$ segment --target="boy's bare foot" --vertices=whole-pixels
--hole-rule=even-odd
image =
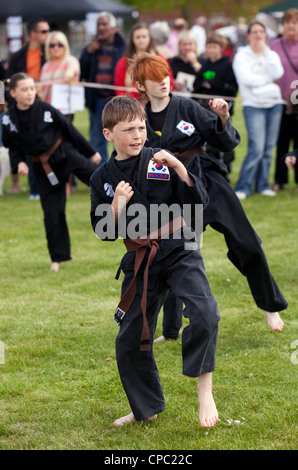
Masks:
[[[50,269],[51,271],[58,272],[60,267],[60,264],[62,263],[58,262],[53,262]]]
[[[275,331],[282,331],[284,324],[284,323],[280,316],[278,312],[269,312],[265,311],[267,318],[268,324],[271,329]]]
[[[213,397],[212,392],[212,373],[205,373],[200,376],[198,382],[198,395],[200,408],[199,413],[199,420],[202,427],[205,428],[213,427],[219,419],[218,413],[216,407]]]
[[[120,427],[124,425],[124,424],[128,424],[136,421],[134,416],[133,413],[130,413],[130,414],[115,420],[113,424],[118,427]],[[155,415],[145,420],[149,422],[154,420],[157,419],[157,415]]]

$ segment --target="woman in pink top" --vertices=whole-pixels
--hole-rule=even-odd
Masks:
[[[78,82],[80,75],[80,64],[77,58],[70,54],[70,49],[68,40],[64,33],[60,31],[53,31],[48,35],[45,47],[46,62],[41,69],[40,82],[46,82],[37,93],[42,100],[52,104],[52,87],[53,83],[45,84],[48,82],[53,82],[59,84],[69,84]],[[66,185],[67,194],[70,195],[76,191],[76,182],[72,173],[69,178],[69,181]],[[57,109],[67,116],[72,121],[74,116],[72,110],[57,107]]]
[[[283,189],[284,184],[288,183],[288,170],[284,162],[284,155],[289,152],[291,141],[293,142],[293,148],[298,148],[298,118],[297,111],[295,112],[291,105],[291,95],[296,98],[297,94],[298,62],[298,9],[293,8],[286,11],[282,19],[283,29],[283,37],[275,39],[271,45],[271,49],[275,51],[280,57],[284,70],[284,74],[278,81],[282,94],[282,98],[288,102],[289,106],[284,106],[277,145],[275,180],[273,188],[276,191]],[[298,165],[295,168],[295,180],[298,190]]]
[[[117,63],[114,74],[114,85],[118,87],[126,87],[135,89],[135,91],[115,90],[115,95],[127,95],[132,96],[139,100],[140,98],[140,94],[135,87],[128,72],[129,64],[130,59],[134,59],[136,55],[142,52],[147,52],[163,57],[155,48],[154,40],[150,33],[150,30],[146,23],[141,22],[136,24],[131,28],[128,46],[125,53]],[[172,72],[170,79],[173,88],[173,77]]]
[[[60,84],[75,83],[79,81],[80,73],[80,65],[78,59],[70,54],[69,44],[67,38],[63,32],[59,31],[53,31],[48,36],[45,46],[46,63],[44,65],[41,70],[40,81],[43,82],[53,82]],[[44,84],[39,95],[41,99],[51,104],[52,92],[52,84]],[[61,109],[57,108],[64,114],[69,114],[69,110]]]

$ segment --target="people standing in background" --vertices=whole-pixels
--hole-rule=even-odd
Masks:
[[[67,37],[62,31],[53,31],[48,36],[45,46],[46,62],[41,69],[40,82],[53,82],[51,83],[45,83],[42,87],[39,95],[41,99],[51,104],[52,104],[52,87],[54,83],[61,84],[67,84],[76,83],[79,81],[80,73],[80,64],[77,58],[70,54],[70,49]],[[76,182],[74,176],[71,174],[66,185],[67,196],[73,194],[76,190]],[[60,111],[68,117],[72,122],[74,115],[71,109],[63,109],[58,106],[54,106]]]
[[[178,50],[178,36],[181,31],[184,30],[188,29],[188,24],[184,18],[180,17],[174,20],[173,27],[170,33],[167,41],[166,44],[170,49],[175,57],[176,54],[177,56]]]
[[[169,47],[166,44],[167,41],[171,30],[167,21],[156,21],[149,26],[151,35],[154,38],[156,50],[160,53],[167,59],[173,57],[173,53]]]
[[[197,73],[200,69],[202,65],[199,56],[200,51],[199,51],[194,34],[190,30],[185,30],[180,33],[178,37],[178,55],[169,59],[169,62],[173,73],[175,90],[178,91],[187,91],[191,92],[193,89],[193,82]]]
[[[232,64],[230,60],[227,56],[223,56],[224,38],[215,32],[208,35],[206,42],[205,60],[202,66],[196,75],[194,83],[193,92],[196,94],[211,95],[224,97],[229,105],[229,110],[231,117],[233,114],[233,101],[229,101],[226,97],[235,97],[238,90],[238,85],[233,70]],[[209,154],[214,156],[226,164],[229,174],[231,171],[231,163],[234,159],[234,149],[228,152],[224,152],[207,144],[206,151]],[[201,105],[207,109],[210,109],[209,104],[209,99],[199,98],[198,100]]]
[[[115,67],[118,61],[122,56],[126,48],[126,41],[117,30],[117,22],[115,16],[108,12],[101,12],[97,19],[97,34],[91,43],[84,48],[80,57],[81,73],[81,79],[89,82],[109,85],[113,85]],[[102,132],[101,114],[106,102],[107,98],[114,95],[113,90],[101,88],[86,88],[85,92],[86,102],[90,117],[90,142],[93,146],[100,154],[104,163],[108,158],[107,146],[107,142]]]
[[[21,72],[27,73],[35,80],[39,80],[41,68],[45,62],[45,42],[50,31],[50,27],[48,23],[45,19],[40,18],[29,22],[27,27],[29,38],[29,40],[23,48],[16,52],[10,57],[8,67],[8,78],[9,78],[16,73]],[[29,199],[33,200],[39,198],[39,196],[36,184],[31,161],[29,157],[27,157],[26,162],[29,168],[29,176],[30,194]],[[21,192],[21,188],[19,184],[19,175],[12,173],[12,187],[6,191],[9,193],[16,193]]]
[[[205,51],[206,43],[206,25],[207,21],[206,17],[202,16],[200,16],[196,19],[196,23],[191,27],[191,30],[195,36],[198,46],[200,52],[202,55]]]
[[[275,192],[271,190],[268,179],[272,158],[272,152],[277,141],[282,111],[282,104],[277,103],[281,98],[281,93],[276,81],[282,77],[284,70],[278,54],[270,49],[266,42],[266,28],[261,22],[253,21],[248,28],[248,45],[238,49],[233,62],[233,69],[238,83],[243,105],[243,111],[248,137],[248,147],[246,156],[243,162],[238,181],[235,188],[236,194],[239,199],[244,199],[252,194],[255,184],[255,190],[263,196],[275,196]]]
[[[70,49],[67,37],[65,35],[62,31],[53,31],[48,36],[45,46],[46,62],[41,69],[40,80],[42,87],[39,95],[41,99],[51,104],[52,92],[52,87],[54,83],[61,84],[77,83],[79,81],[80,73],[80,64],[77,58],[70,54]],[[69,110],[64,110],[57,107],[63,114],[69,114]],[[42,82],[54,82],[52,83],[46,83],[42,86]]]
[[[276,163],[274,184],[272,188],[275,191],[281,190],[288,181],[288,169],[284,162],[283,156],[289,151],[291,142],[293,142],[294,148],[298,148],[298,134],[297,130],[298,122],[298,114],[294,112],[291,102],[291,95],[297,86],[292,87],[298,77],[298,9],[293,8],[286,11],[282,19],[283,29],[283,36],[274,40],[271,44],[271,49],[279,55],[285,72],[278,82],[281,90],[282,97],[288,104],[283,106],[283,111],[277,144]],[[298,187],[298,167],[296,164],[294,173],[295,175],[295,181]]]
[[[130,74],[128,73],[129,61],[135,58],[139,53],[146,52],[163,57],[156,49],[154,40],[150,33],[150,30],[146,23],[142,22],[135,24],[131,29],[127,48],[123,56],[119,60],[115,68],[114,79],[114,85],[118,87],[126,87],[135,89],[135,91],[115,90],[115,95],[127,95],[132,96],[139,100],[140,98],[140,94],[132,81]],[[173,86],[173,77],[171,77],[171,83]]]

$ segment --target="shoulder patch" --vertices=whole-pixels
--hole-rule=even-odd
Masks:
[[[170,173],[168,167],[164,165],[157,163],[156,163],[151,160],[150,159],[148,166],[147,175],[147,179],[162,180],[169,181],[170,179]]]
[[[53,122],[53,120],[52,115],[50,111],[44,111],[44,122],[48,122],[49,123]]]
[[[195,130],[195,128],[193,124],[185,121],[183,120],[181,120],[176,127],[183,133],[189,136],[191,136]]]
[[[114,197],[114,191],[111,184],[107,183],[104,184],[104,189],[106,193],[106,195],[110,197]]]

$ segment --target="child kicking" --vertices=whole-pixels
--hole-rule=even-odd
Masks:
[[[215,158],[206,154],[203,145],[207,142],[210,146],[225,152],[231,151],[240,141],[239,134],[231,124],[227,101],[219,98],[208,101],[212,113],[191,99],[172,95],[170,90],[168,65],[164,60],[146,53],[138,54],[130,70],[131,76],[138,89],[147,98],[146,111],[147,118],[146,122],[148,138],[146,144],[152,147],[160,147],[170,150],[193,174],[202,174],[210,202],[204,210],[203,220],[204,228],[208,225],[224,235],[228,250],[228,258],[246,278],[257,306],[264,311],[269,326],[272,330],[281,331],[284,325],[278,311],[287,308],[287,303],[270,272],[260,239],[248,220],[241,204],[225,177],[227,173],[226,166]],[[182,321],[182,303],[170,291],[164,306],[163,338],[177,338]]]
[[[36,98],[36,87],[33,78],[27,74],[22,72],[13,75],[10,80],[10,93],[14,101],[8,108],[2,119],[3,133],[3,143],[9,150],[12,169],[19,174],[28,176],[29,169],[25,161],[27,155],[31,156],[36,181],[44,214],[44,222],[49,253],[52,261],[51,270],[58,272],[62,261],[71,260],[70,240],[65,212],[66,206],[66,184],[69,174],[73,173],[88,186],[90,177],[97,167],[101,157],[65,116],[50,105]]]
[[[218,414],[212,392],[212,373],[215,368],[215,360],[219,315],[216,301],[211,292],[194,232],[185,224],[181,208],[191,197],[199,204],[207,205],[208,199],[207,193],[200,177],[189,172],[181,162],[166,150],[143,147],[147,137],[144,109],[136,99],[125,96],[118,96],[107,102],[102,115],[105,139],[114,144],[114,150],[109,161],[96,170],[91,179],[91,219],[93,230],[101,240],[114,240],[122,236],[127,252],[119,265],[125,275],[122,285],[122,297],[115,314],[115,319],[119,327],[116,343],[116,359],[121,380],[131,408],[131,413],[114,420],[115,427],[136,421],[153,421],[165,408],[163,392],[152,349],[159,308],[169,287],[185,305],[185,315],[189,320],[189,325],[183,330],[182,341],[183,375],[198,377],[199,420],[202,427],[213,427],[218,420]],[[152,212],[157,207],[162,208],[156,222],[152,226]],[[169,212],[169,207],[178,209]]]

